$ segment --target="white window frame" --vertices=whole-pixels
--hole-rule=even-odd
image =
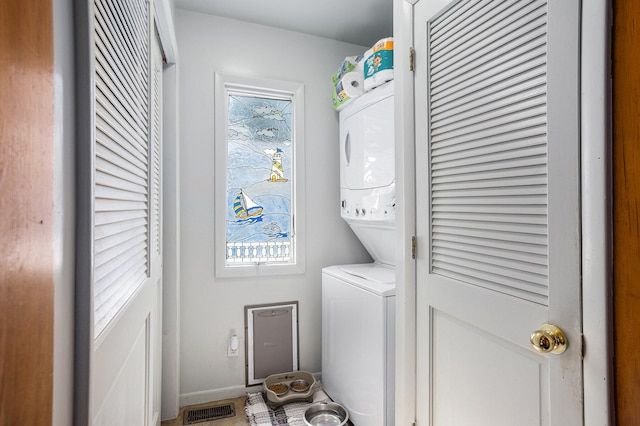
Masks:
[[[214,150],[214,193],[215,273],[216,277],[244,277],[301,274],[305,272],[305,218],[304,209],[305,203],[304,158],[304,85],[299,83],[215,73]],[[227,181],[227,154],[228,92],[245,92],[249,95],[256,94],[292,97],[293,103],[292,136],[293,139],[292,174],[293,179],[291,201],[292,228],[291,232],[292,246],[292,261],[285,263],[250,263],[226,264],[226,237]]]

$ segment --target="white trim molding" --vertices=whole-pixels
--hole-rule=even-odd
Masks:
[[[177,63],[177,59],[178,55],[177,50],[177,43],[174,25],[174,19],[171,6],[169,0],[155,0],[153,3],[153,10],[165,60],[167,64],[172,64]]]
[[[409,425],[414,421],[416,409],[415,393],[416,381],[416,286],[415,263],[411,255],[411,241],[416,232],[416,216],[414,106],[414,80],[413,73],[410,69],[410,52],[413,48],[413,5],[417,1],[394,0],[394,54],[395,72],[394,97],[396,150],[395,155],[396,185],[396,195],[403,202],[397,203],[396,228],[396,312],[395,425]]]
[[[584,349],[584,426],[614,424],[611,406],[613,379],[611,371],[612,357],[611,283],[612,271],[611,217],[612,209],[611,174],[611,84],[610,75],[611,5],[609,0],[584,0],[582,4],[581,67],[581,105],[582,235],[582,268],[583,278],[582,289]]]

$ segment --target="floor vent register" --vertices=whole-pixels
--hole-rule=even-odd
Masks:
[[[185,410],[183,425],[186,425],[215,420],[231,417],[235,416],[235,409],[232,403],[193,409]]]

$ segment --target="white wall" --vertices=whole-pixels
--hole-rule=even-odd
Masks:
[[[180,132],[181,284],[181,351],[180,355],[181,405],[242,395],[245,391],[244,338],[240,358],[227,358],[226,345],[232,331],[244,336],[244,305],[299,300],[300,369],[319,373],[321,366],[321,268],[331,264],[369,262],[370,258],[339,215],[338,117],[331,107],[331,77],[345,56],[364,52],[365,47],[302,34],[178,9],[176,13],[176,31],[180,56],[179,97]],[[214,101],[214,72],[233,74],[305,83],[306,215],[307,230],[306,255],[306,271],[303,275],[241,279],[216,279],[214,275],[214,169],[213,121]]]
[[[74,287],[75,249],[75,172],[74,70],[73,39],[73,2],[69,0],[53,0],[54,71],[54,258],[54,347],[53,412],[52,425],[57,426],[71,425],[73,416],[74,340]]]

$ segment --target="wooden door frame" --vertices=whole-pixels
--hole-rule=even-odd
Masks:
[[[640,245],[638,239],[640,228],[638,205],[640,197],[640,77],[640,5],[636,0],[613,0],[613,62],[612,66],[613,86],[613,230],[614,237],[613,260],[613,291],[615,339],[614,350],[615,401],[616,425],[627,426],[640,424],[640,344],[637,336],[640,326],[640,282],[638,275],[640,260]]]
[[[0,105],[0,133],[2,137],[0,145],[0,355],[2,359],[0,401],[0,424],[23,424],[42,425],[51,424],[53,403],[53,317],[54,295],[54,229],[53,194],[54,190],[53,39],[53,10],[51,0],[7,0],[0,3],[0,67],[0,91],[2,98]]]

